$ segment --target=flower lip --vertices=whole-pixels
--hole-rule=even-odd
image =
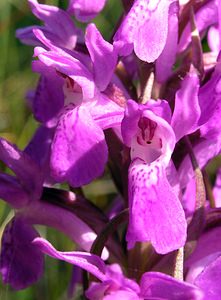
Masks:
[[[72,79],[66,76],[65,81],[63,86],[63,90],[65,98],[65,105],[74,104],[74,106],[81,105],[83,101],[82,93],[82,89],[80,85]]]
[[[143,117],[139,120],[138,125],[138,126],[141,130],[142,140],[147,144],[151,144],[152,138],[153,140],[154,135],[157,125],[157,123],[145,117]],[[140,141],[140,138],[139,139]]]
[[[149,118],[145,116],[142,116],[138,122],[138,130],[136,134],[133,138],[132,140],[131,151],[132,158],[134,158],[138,157],[142,158],[145,162],[150,163],[157,160],[162,154],[163,152],[163,145],[159,127],[157,123]]]
[[[127,106],[121,129],[122,135],[124,142],[131,150],[131,160],[138,158],[149,164],[155,161],[155,160],[159,161],[166,167],[168,164],[175,146],[175,134],[169,122],[168,118],[168,111],[166,107],[164,102],[160,102],[156,105],[153,103],[144,105],[138,104],[132,100],[127,100]],[[151,141],[151,144],[147,143]],[[139,139],[137,140],[138,135]],[[151,138],[152,140],[147,139]]]

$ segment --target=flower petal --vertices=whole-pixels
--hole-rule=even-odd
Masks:
[[[211,80],[208,80],[206,84],[201,87],[199,91],[199,103],[201,110],[201,114],[199,122],[199,125],[203,125],[207,122],[211,120],[212,121],[217,114],[217,110],[220,110],[220,106],[221,84],[221,63],[220,58],[216,65],[215,69],[210,79]]]
[[[67,262],[82,268],[96,277],[101,280],[101,281],[105,279],[105,272],[106,268],[104,263],[100,257],[86,252],[80,252],[75,251],[71,252],[64,252],[58,251],[46,240],[42,238],[37,238],[33,241],[33,245],[34,245],[40,250],[44,253],[54,258],[66,261]]]
[[[208,37],[207,35],[208,44],[212,52],[219,53],[220,45],[220,35],[218,26],[217,25],[215,26],[211,26],[208,31]]]
[[[43,272],[43,255],[36,246],[31,243],[38,234],[33,227],[27,224],[20,218],[14,218],[7,226],[4,232],[2,240],[2,249],[0,263],[0,271],[2,275],[3,281],[5,284],[8,283],[16,290],[23,289],[36,282],[41,276]]]
[[[148,101],[148,103],[144,105],[140,105],[136,103],[136,102],[132,100],[127,100],[127,106],[125,112],[125,116],[122,122],[122,136],[126,145],[130,147],[132,139],[136,134],[138,129],[138,122],[142,115],[149,114],[153,119],[153,121],[159,122],[162,127],[165,127],[165,133],[168,139],[170,139],[169,135],[174,136],[172,129],[168,123],[171,119],[171,111],[169,106],[167,102],[162,100],[156,100],[158,101],[152,100]],[[170,147],[173,150],[174,145]],[[174,144],[174,140],[171,144]]]
[[[38,72],[42,75],[39,81],[33,100],[32,106],[35,118],[40,122],[50,126],[51,121],[58,113],[63,107],[64,103],[64,95],[63,90],[64,80],[56,73],[54,69],[48,67],[39,61],[34,61],[32,64],[32,68],[34,72]]]
[[[175,3],[172,3],[169,9],[169,13],[168,30],[167,38],[165,46],[162,52],[156,61],[156,78],[158,82],[165,82],[171,74],[172,72],[172,67],[175,62],[176,58],[177,49],[178,37],[178,2],[173,2]]]
[[[196,279],[194,283],[195,284],[199,287],[205,290],[206,295],[206,299],[211,300],[216,300],[220,298],[221,292],[220,278],[221,274],[221,256],[217,257],[214,262],[213,260],[201,273]]]
[[[221,168],[219,168],[217,173],[216,175],[216,179],[215,184],[213,189],[213,193],[215,200],[216,207],[221,207]]]
[[[201,110],[199,104],[198,94],[199,90],[199,80],[197,75],[195,71],[186,75],[182,83],[181,88],[177,91],[175,101],[175,105],[174,112],[172,117],[171,124],[175,132],[177,141],[181,139],[185,135],[189,134],[195,131],[198,127],[198,121],[200,117]]]
[[[182,247],[185,243],[186,237],[186,228],[187,226],[183,209],[179,200],[173,191],[166,177],[165,172],[161,165],[156,163],[146,164],[141,160],[137,158],[131,165],[129,169],[129,195],[130,217],[127,235],[128,247],[133,246],[136,241],[150,241],[158,253],[164,254]]]
[[[19,150],[13,145],[1,138],[0,141],[0,159],[16,174],[20,182],[25,189],[35,198],[39,197],[41,193],[43,180],[43,175],[39,167],[26,153]]]
[[[207,164],[210,159],[214,157],[218,154],[220,153],[221,145],[221,141],[219,137],[217,141],[215,136],[207,139],[206,135],[204,140],[204,136],[199,144],[194,147],[193,150],[200,168],[201,169]],[[189,155],[186,155],[181,164],[179,167],[178,172],[179,175],[181,188],[185,188],[188,183],[194,176],[194,173]],[[220,136],[221,135],[217,132],[218,136]]]
[[[92,0],[94,1],[88,0],[70,0],[69,3],[68,11],[70,14],[74,14],[75,16],[79,21],[86,22],[96,17],[96,16],[103,8],[106,2],[106,0]]]
[[[139,106],[136,102],[132,100],[128,100],[124,118],[122,122],[121,131],[124,142],[129,148],[131,145],[132,138],[136,135],[138,126],[138,122],[142,114],[141,106]]]
[[[60,182],[63,181],[67,181],[74,187],[80,186],[89,182],[103,173],[106,161],[107,161],[107,148],[102,129],[96,125],[89,112],[85,108],[80,106],[64,114],[60,120],[56,131],[54,140],[52,144],[51,165],[53,177]]]
[[[54,130],[43,126],[40,126],[36,131],[28,145],[26,147],[24,151],[26,153],[42,167],[46,164],[48,163],[50,151],[50,148],[54,132]]]
[[[96,299],[125,299],[129,300],[130,299],[139,300],[140,298],[139,297],[140,289],[138,285],[134,280],[126,278],[123,273],[119,265],[117,264],[113,264],[111,265],[107,265],[106,268],[106,279],[104,282],[98,283],[92,282],[92,283],[89,288],[86,292],[86,296],[91,300]]]
[[[135,37],[134,46],[134,50],[137,56],[142,60],[149,62],[153,62],[159,57],[163,50],[165,46],[167,37],[168,29],[168,22],[169,6],[172,1],[164,0],[160,0],[162,1],[157,1],[151,9],[149,9],[150,19],[146,20],[139,29],[137,33],[139,35]],[[150,4],[153,5],[153,0]],[[143,11],[144,14],[148,12]],[[147,1],[142,1],[145,3]]]
[[[55,35],[47,29],[42,26],[41,26],[33,25],[35,26],[30,26],[23,28],[17,29],[16,32],[16,38],[17,38],[23,43],[27,45],[36,46],[42,46],[41,42],[38,39],[34,34],[33,31],[33,29],[38,29],[42,30],[47,39],[52,40],[57,44],[58,43],[59,45],[59,39],[57,39],[56,35]]]
[[[39,51],[35,51],[35,52],[38,56],[40,61],[41,61],[46,65],[52,67],[62,73],[71,78],[75,81],[81,86],[84,99],[85,98],[93,98],[95,94],[95,84],[92,75],[86,67],[77,59],[65,52],[60,49],[60,51],[44,51],[44,53],[41,49],[35,48],[37,50],[41,50]]]
[[[156,60],[160,55],[165,45],[167,37],[168,29],[168,14],[170,3],[175,1],[165,0],[158,1],[154,1],[136,0],[131,9],[116,34],[114,38],[120,48],[120,55],[128,55],[132,50],[132,43],[134,46],[134,50],[137,56],[142,60],[148,62],[152,62]]]
[[[185,264],[186,270],[189,270],[187,274],[187,278],[188,282],[194,283],[195,280],[197,276],[208,264],[210,262],[214,261],[214,257],[213,256],[217,257],[221,255],[221,242],[219,238],[217,238],[221,233],[221,227],[219,226],[218,226],[204,232],[200,237],[198,241],[195,249],[191,255],[186,259]]]
[[[161,299],[180,300],[187,300],[192,299],[197,300],[201,300],[205,299],[203,291],[193,285],[177,280],[174,278],[165,274],[156,272],[148,272],[143,274],[140,284],[141,290],[141,297],[144,297],[146,299],[156,299],[154,297]]]
[[[185,213],[187,217],[192,216],[195,210],[196,206],[196,180],[197,179],[193,178],[191,179],[190,179],[187,185],[184,194],[183,192],[182,201],[182,205],[184,209]]]
[[[18,181],[14,177],[7,174],[0,173],[0,198],[4,200],[14,208],[19,208],[25,205],[30,201],[29,196],[22,188]]]
[[[140,300],[140,297],[133,291],[121,290],[117,290],[119,291],[116,291],[110,294],[111,295],[107,295],[102,299],[107,300],[123,299],[128,300]],[[92,300],[92,298],[89,299],[91,299]],[[93,300],[94,298],[95,299],[94,297]]]
[[[86,30],[85,42],[90,54],[91,59],[93,64],[93,67],[95,82],[100,91],[104,91],[109,83],[115,69],[117,61],[117,56],[116,52],[111,44],[104,40],[102,36],[94,24],[90,24]]]
[[[100,93],[96,98],[98,99],[95,104],[91,105],[90,108],[90,113],[97,125],[103,129],[111,128],[121,124],[121,122],[123,118],[124,112],[124,108],[121,107],[102,93]]]
[[[45,27],[42,26],[41,29],[47,33],[47,30],[52,32],[56,36],[56,40],[59,40],[59,45],[65,47],[69,49],[73,49],[75,47],[77,39],[77,35],[80,31],[75,28],[73,21],[67,12],[55,6],[40,4],[35,0],[28,0],[29,4],[32,10],[32,13],[38,18],[45,23]]]

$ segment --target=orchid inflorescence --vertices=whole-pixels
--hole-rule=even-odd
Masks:
[[[6,226],[2,238],[0,269],[3,282],[16,290],[24,289],[35,283],[43,274],[45,254],[76,266],[75,271],[85,278],[79,282],[83,287],[84,298],[96,300],[105,299],[161,299],[176,300],[203,299],[216,300],[221,299],[221,212],[220,208],[221,186],[221,171],[217,166],[216,181],[212,184],[206,170],[208,163],[221,152],[221,96],[220,27],[221,3],[217,0],[188,1],[168,0],[122,0],[123,13],[115,27],[110,41],[105,40],[97,27],[92,21],[107,5],[106,0],[70,0],[66,10],[50,5],[41,4],[36,0],[28,0],[31,11],[43,24],[17,29],[16,36],[21,42],[34,47],[32,70],[40,75],[36,89],[27,94],[28,102],[34,117],[40,125],[23,151],[3,138],[0,139],[0,159],[13,173],[0,173],[0,197],[14,209],[14,216]],[[118,190],[115,199],[110,199],[109,211],[102,210],[85,197],[83,186],[102,176],[105,170]],[[65,252],[56,250],[48,240],[40,236],[34,225],[45,225],[65,234],[73,241],[79,251]],[[76,25],[76,21],[87,24],[84,30]]]

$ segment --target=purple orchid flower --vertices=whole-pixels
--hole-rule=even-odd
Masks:
[[[69,13],[74,15],[78,20],[83,22],[87,22],[96,17],[97,14],[101,12],[101,11],[104,7],[106,2],[106,0],[96,0],[92,1],[88,0],[70,0],[69,3],[68,11]]]
[[[44,26],[37,26],[37,25],[24,28],[25,29],[18,29],[16,32],[16,37],[20,39],[24,43],[30,45],[42,45],[33,33],[33,29],[38,29],[42,30],[47,38],[55,43],[55,45],[67,48],[68,49],[74,49],[77,41],[77,37],[81,35],[81,31],[75,27],[73,21],[67,12],[55,6],[46,5],[42,4],[39,4],[37,0],[28,0],[29,4],[31,8],[33,14],[39,19],[44,22]]]
[[[170,276],[157,272],[148,272],[143,274],[139,286],[134,280],[126,278],[123,274],[119,265],[115,264],[108,266],[107,267],[99,257],[91,254],[72,252],[62,252],[58,251],[47,241],[41,238],[36,238],[33,242],[42,252],[54,258],[62,260],[78,266],[89,272],[101,281],[100,283],[94,282],[90,286],[86,293],[87,298],[91,300],[110,300],[114,299],[137,300],[147,299],[149,300],[153,299],[164,300],[176,300],[180,299],[184,300],[191,299],[198,300],[203,299],[204,294],[202,290],[195,286],[175,279]]]
[[[170,111],[166,102],[160,101],[156,102],[152,100],[145,105],[139,105],[132,101],[128,101],[128,106],[122,124],[122,134],[125,144],[131,148],[131,164],[129,168],[129,197],[130,217],[127,235],[128,247],[133,247],[136,241],[151,241],[155,249],[159,253],[166,253],[182,247],[185,243],[186,237],[186,222],[184,214],[179,198],[174,192],[168,181],[166,174],[166,169],[169,163],[176,141],[173,129],[165,119],[170,119]]]
[[[25,153],[1,138],[0,143],[0,159],[15,173],[16,177],[8,174],[0,174],[0,197],[12,206],[15,210],[15,216],[6,227],[2,239],[2,247],[0,261],[0,270],[4,283],[9,283],[15,289],[21,289],[26,287],[33,283],[41,277],[43,270],[43,258],[41,254],[32,243],[33,239],[39,235],[32,225],[39,224],[55,228],[65,234],[78,245],[83,249],[89,251],[92,244],[96,237],[95,232],[83,221],[72,212],[49,203],[42,200],[43,194],[44,168],[43,168],[47,154],[44,143],[33,150],[34,140],[31,145],[27,148]],[[41,158],[35,155],[36,152],[40,153],[44,152]],[[70,199],[74,200],[75,195],[70,192]],[[105,255],[107,259],[108,253],[105,249]],[[36,158],[40,164],[35,162]],[[36,136],[37,141],[40,136]],[[31,156],[26,153],[32,154]]]
[[[68,53],[52,44],[38,29],[34,31],[35,35],[52,50],[48,51],[39,47],[35,49],[35,53],[43,64],[51,68],[63,74],[67,79],[68,84],[65,89],[65,108],[60,113],[54,139],[52,143],[51,152],[51,168],[53,178],[59,182],[67,181],[71,185],[75,187],[86,184],[103,173],[104,167],[107,160],[107,148],[104,136],[103,130],[112,127],[119,126],[122,119],[124,109],[106,96],[105,92],[112,77],[114,69],[116,65],[117,55],[112,45],[104,40],[95,26],[92,24],[87,27],[86,34],[86,43],[91,59],[92,68],[88,66],[88,57],[85,62],[81,55],[81,61],[69,52]],[[109,61],[106,60],[106,56],[109,56]]]
[[[164,101],[155,101],[151,100],[145,105],[139,105],[132,101],[128,101],[128,106],[122,124],[122,133],[123,139],[126,145],[131,148],[131,164],[129,168],[129,196],[130,218],[127,235],[127,239],[129,248],[133,247],[136,241],[151,241],[155,249],[159,253],[167,253],[185,245],[186,235],[186,222],[183,209],[178,196],[180,192],[178,184],[178,189],[173,187],[176,183],[175,176],[170,159],[176,143],[184,136],[195,132],[199,127],[200,117],[202,117],[198,94],[199,90],[199,80],[195,70],[191,69],[184,79],[180,88],[177,92],[175,98],[175,105],[172,117],[168,103]],[[173,184],[170,178],[173,177]]]

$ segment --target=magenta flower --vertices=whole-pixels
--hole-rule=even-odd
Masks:
[[[81,55],[76,55],[76,53],[67,52],[55,46],[38,30],[34,31],[35,35],[51,50],[47,51],[40,47],[35,48],[35,52],[42,63],[46,65],[45,70],[49,67],[52,69],[51,74],[55,70],[60,72],[67,78],[65,90],[65,107],[60,113],[51,150],[51,165],[52,175],[55,180],[59,182],[67,181],[71,185],[75,187],[86,184],[103,173],[107,157],[107,148],[104,135],[103,130],[112,127],[119,126],[123,116],[124,109],[106,96],[105,91],[113,75],[117,60],[117,55],[112,45],[104,40],[95,25],[91,24],[87,27],[86,34],[86,44],[90,55],[90,59]],[[106,55],[110,57],[106,61]],[[46,73],[46,78],[49,77]]]
[[[172,128],[167,121],[170,117],[170,112],[169,108],[165,102],[161,101],[156,102],[152,101],[145,105],[139,105],[132,101],[128,101],[128,106],[122,124],[122,136],[127,146],[131,148],[131,164],[129,168],[129,197],[130,219],[127,234],[128,248],[133,247],[136,241],[150,241],[158,253],[166,253],[175,250],[184,245],[186,238],[186,222],[183,210],[179,199],[173,190],[167,178],[166,169],[168,165],[176,142],[174,133]]]

